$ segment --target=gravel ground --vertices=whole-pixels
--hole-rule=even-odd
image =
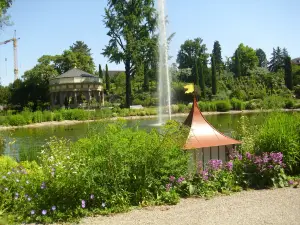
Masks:
[[[274,225],[300,225],[300,188],[285,188],[282,189],[251,191],[236,193],[229,196],[221,196],[208,200],[196,198],[182,199],[178,205],[172,206],[158,206],[139,209],[126,213],[118,214],[111,216],[103,216],[84,218],[79,225],[88,225],[92,224],[99,225],[197,225],[245,225],[259,225],[263,224]]]

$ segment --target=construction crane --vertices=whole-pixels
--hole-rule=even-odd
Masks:
[[[19,38],[17,38],[16,35],[16,29],[14,32],[14,37],[11,39],[7,40],[3,42],[0,42],[0,45],[6,44],[10,42],[13,42],[14,56],[14,80],[17,80],[18,78],[18,64],[17,49],[17,40],[21,39]]]

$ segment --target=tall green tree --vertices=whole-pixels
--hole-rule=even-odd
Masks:
[[[275,48],[277,49],[273,48],[271,55],[271,58],[269,62],[268,67],[269,71],[273,72],[277,72],[278,70],[283,68],[284,66],[284,60],[287,55],[288,57],[288,53],[286,49],[284,47],[284,51],[279,47]]]
[[[71,69],[76,68],[80,69],[91,74],[93,74],[95,70],[95,65],[91,56],[81,52],[74,52],[70,50],[65,50],[62,55],[59,55],[55,56],[55,62],[54,60],[55,67],[60,74],[64,73]]]
[[[204,99],[205,97],[205,81],[204,68],[204,64],[201,58],[199,58],[198,61],[199,76],[199,80],[201,92],[201,95]]]
[[[179,69],[188,68],[193,68],[197,59],[197,58],[202,57],[206,59],[208,58],[208,54],[206,53],[207,49],[205,44],[203,44],[203,39],[199,38],[195,38],[194,40],[186,40],[180,47],[180,49],[177,55],[177,62],[179,65]]]
[[[240,70],[240,75],[242,76],[246,76],[249,75],[250,71],[254,69],[258,64],[258,58],[256,55],[256,51],[252,48],[248,46],[245,46],[242,42],[238,47],[236,53],[235,51],[234,57],[235,57],[237,52],[238,52],[239,60],[235,60],[233,61],[234,63],[237,62],[240,64],[238,65],[234,65],[235,70]]]
[[[106,87],[106,91],[109,92],[110,90],[110,79],[108,71],[108,67],[106,63],[105,77]]]
[[[200,83],[199,78],[199,72],[198,63],[199,63],[197,59],[195,62],[195,77],[194,84],[198,86],[200,86],[200,84],[199,81]]]
[[[71,47],[70,45],[70,50],[73,52],[78,52],[91,56],[92,54],[91,55],[91,50],[88,46],[87,44],[86,44],[82,41],[76,41]]]
[[[100,63],[99,66],[98,65],[99,69],[98,74],[99,78],[103,79],[103,73],[102,68]]]
[[[13,1],[11,0],[0,0],[0,29],[1,29],[5,26],[11,25],[10,22],[10,17],[11,16],[7,15],[7,11],[11,6]]]
[[[224,66],[222,65],[224,65],[222,59],[221,49],[221,45],[220,45],[219,41],[215,41],[214,44],[212,53],[213,55],[216,70],[219,74],[220,75],[222,70]]]
[[[109,58],[109,62],[114,62],[118,64],[123,62],[125,66],[126,82],[126,106],[129,108],[131,104],[131,77],[135,74],[136,66],[141,59],[143,54],[142,53],[145,47],[151,40],[149,34],[154,33],[156,29],[156,11],[154,7],[154,0],[129,0],[125,1],[121,0],[109,0],[105,11],[104,22],[106,27],[109,30],[107,34],[110,38],[108,45],[104,47],[103,55]]]
[[[258,58],[258,65],[259,67],[263,67],[263,68],[267,67],[267,58],[265,52],[261,49],[260,48],[256,50],[256,55]]]
[[[213,54],[211,58],[211,62],[212,78],[212,94],[215,95],[216,95],[217,91],[217,87],[216,76],[216,67],[214,55]]]
[[[145,61],[144,66],[144,76],[143,85],[143,89],[145,92],[149,91],[149,73],[150,71],[149,66],[149,62],[147,61]]]
[[[286,56],[284,60],[284,64],[285,64],[284,68],[285,72],[285,83],[287,88],[291,90],[293,89],[293,76],[292,71],[291,58],[288,56]]]
[[[241,66],[240,53],[238,48],[235,53],[234,60],[234,69],[235,77],[241,77]]]

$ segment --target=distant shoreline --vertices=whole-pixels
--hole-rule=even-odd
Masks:
[[[30,124],[18,126],[0,126],[0,131],[7,130],[23,128],[35,128],[51,126],[68,125],[73,125],[82,123],[97,122],[111,120],[111,121],[119,119],[132,120],[143,119],[147,119],[156,118],[159,116],[157,115],[151,115],[147,116],[138,116],[118,117],[107,118],[95,120],[71,120],[57,121],[53,121],[37,123]],[[203,115],[210,115],[231,114],[247,114],[252,113],[271,112],[275,110],[244,110],[240,111],[232,110],[231,111],[223,112],[202,112]],[[296,112],[300,112],[300,109],[282,109],[279,111],[286,112],[290,112],[294,111]],[[171,115],[175,116],[186,116],[189,114],[187,113],[178,113],[174,114]]]

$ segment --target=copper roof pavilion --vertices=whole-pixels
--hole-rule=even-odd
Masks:
[[[199,108],[195,96],[192,107],[192,108],[189,114],[184,123],[186,125],[190,127],[189,135],[184,146],[184,150],[195,149],[204,148],[218,146],[224,146],[228,145],[241,144],[241,142],[226,136],[220,132],[215,129],[204,117],[201,112]]]

